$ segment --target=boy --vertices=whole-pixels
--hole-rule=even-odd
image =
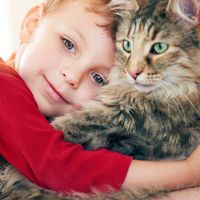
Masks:
[[[113,62],[114,45],[111,35],[113,19],[112,13],[115,6],[115,0],[112,7],[108,6],[110,1],[70,0],[47,0],[45,4],[33,8],[27,15],[22,24],[20,38],[21,43],[13,64],[22,79],[13,71],[9,69],[14,76],[6,72],[7,68],[3,63],[0,75],[1,90],[0,109],[0,120],[3,125],[0,129],[0,154],[29,179],[42,187],[64,192],[72,190],[83,192],[91,192],[91,188],[105,190],[108,185],[117,190],[123,187],[127,188],[138,187],[149,187],[172,188],[189,186],[200,183],[199,164],[200,166],[199,149],[187,160],[174,162],[160,162],[134,161],[129,157],[103,149],[95,151],[84,151],[81,145],[71,144],[63,141],[63,133],[52,128],[38,110],[45,116],[49,117],[61,115],[73,109],[80,108],[82,104],[95,97],[97,88],[104,84]],[[120,7],[116,3],[116,9]],[[16,90],[11,90],[13,86]]]

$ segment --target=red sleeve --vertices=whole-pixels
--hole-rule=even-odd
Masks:
[[[7,74],[4,70],[0,70],[0,84],[1,88],[0,107],[0,120],[1,124],[0,129],[0,155],[3,157],[29,179],[42,187],[64,192],[72,190],[83,192],[91,192],[91,187],[94,187],[103,190],[107,184],[118,190],[123,182],[132,158],[113,152],[104,149],[96,151],[84,151],[81,145],[64,142],[63,137],[63,133],[54,129],[38,110],[36,103],[31,93],[21,78],[15,73]],[[1,67],[4,67],[1,62]]]

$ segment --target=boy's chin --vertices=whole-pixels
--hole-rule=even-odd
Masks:
[[[44,109],[40,109],[40,112],[47,118],[52,118],[61,116],[67,114],[65,113],[69,113],[73,111],[75,109],[70,108],[69,109],[55,110]]]

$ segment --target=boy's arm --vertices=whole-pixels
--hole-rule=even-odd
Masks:
[[[0,70],[0,84],[1,88],[0,107],[0,120],[1,124],[0,129],[0,155],[2,156],[22,173],[32,181],[43,187],[63,192],[73,190],[83,192],[91,192],[92,187],[102,190],[107,185],[109,185],[115,189],[119,189],[126,175],[129,166],[132,159],[129,157],[112,152],[110,152],[104,149],[97,151],[87,151],[83,150],[82,146],[64,142],[63,133],[54,129],[42,115],[38,110],[36,103],[31,93],[26,86],[22,79],[15,74],[6,73],[5,70]]]
[[[59,191],[66,191],[73,190],[85,192],[90,192],[92,186],[102,190],[104,186],[108,185],[118,190],[124,181],[123,187],[127,188],[140,187],[151,187],[172,188],[190,186],[194,180],[198,183],[200,183],[199,163],[200,152],[196,151],[187,161],[166,162],[132,161],[131,157],[124,156],[117,153],[111,152],[104,149],[96,151],[84,151],[81,145],[64,142],[62,132],[55,130],[39,112],[36,104],[31,93],[26,86],[22,79],[0,71],[1,98],[0,96],[0,154],[28,178],[39,185],[48,188]]]
[[[198,200],[200,196],[200,187],[192,187],[194,188],[189,188],[185,189],[172,192],[168,193],[168,195],[166,196],[161,197],[153,199],[156,200]]]
[[[191,155],[187,160],[177,161],[142,161],[136,160],[132,162],[129,169],[123,185],[121,187],[130,188],[139,187],[150,188],[167,189],[171,190],[183,188],[200,185],[200,145]]]

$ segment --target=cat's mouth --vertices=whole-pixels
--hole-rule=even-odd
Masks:
[[[131,83],[132,84],[133,84],[135,89],[140,92],[148,93],[152,92],[156,89],[158,88],[158,81],[153,81],[155,82],[150,81],[143,76],[142,74],[140,75],[135,79],[127,72],[126,74],[127,74],[128,79]]]
[[[134,84],[135,89],[141,92],[143,92],[147,93],[151,92],[155,90],[156,86],[155,84],[139,83],[136,81]]]

